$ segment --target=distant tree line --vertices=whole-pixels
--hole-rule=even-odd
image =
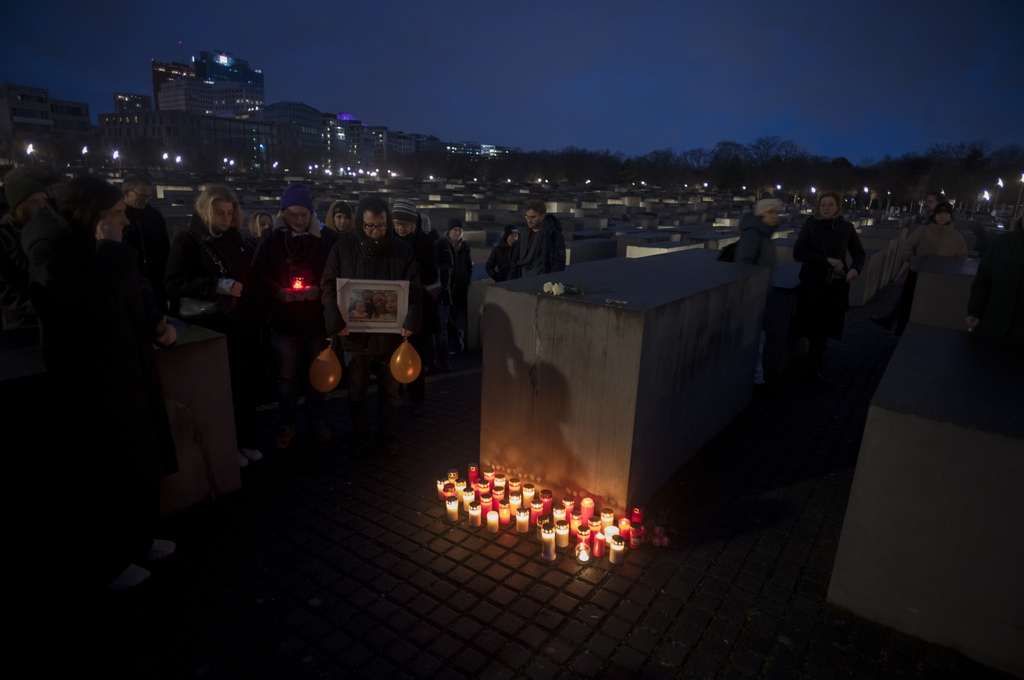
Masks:
[[[1024,164],[1024,146],[1015,143],[996,149],[984,141],[932,145],[923,153],[909,153],[899,157],[887,156],[881,160],[863,159],[856,164],[843,157],[830,158],[812,155],[792,140],[768,135],[748,144],[720,140],[712,149],[700,148],[679,152],[669,149],[656,150],[642,156],[627,157],[623,154],[570,147],[555,151],[524,152],[496,158],[433,155],[401,156],[388,161],[389,168],[411,177],[435,176],[487,182],[534,182],[539,179],[552,183],[582,183],[588,180],[596,186],[638,183],[669,189],[708,184],[707,188],[736,195],[778,195],[790,202],[810,199],[811,188],[841,191],[859,206],[910,206],[928,191],[941,190],[964,209],[975,209],[980,196],[988,189],[994,202],[997,178],[1002,178],[1005,186],[998,203],[1014,205]]]

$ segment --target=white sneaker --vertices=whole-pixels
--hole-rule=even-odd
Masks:
[[[154,539],[145,559],[152,561],[162,559],[171,555],[176,550],[176,545],[173,541],[162,539]]]
[[[258,461],[263,459],[263,454],[257,449],[252,449],[240,448],[239,451],[241,455],[245,457],[249,461]]]
[[[126,590],[136,586],[148,579],[151,574],[148,570],[133,563],[120,574],[108,587],[113,590]]]
[[[240,452],[238,454],[238,462],[240,468],[245,467],[249,464],[249,460]]]

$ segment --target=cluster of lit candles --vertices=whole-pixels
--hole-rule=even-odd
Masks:
[[[624,562],[626,548],[637,549],[646,541],[642,508],[633,508],[630,517],[615,518],[613,509],[603,509],[597,514],[593,497],[583,497],[577,504],[575,499],[567,497],[556,503],[551,490],[542,489],[538,492],[533,484],[493,471],[480,472],[478,465],[469,465],[467,478],[461,478],[458,469],[450,469],[446,477],[437,480],[438,497],[445,503],[448,521],[459,522],[463,513],[468,516],[468,525],[476,529],[485,526],[488,533],[497,534],[503,527],[521,534],[537,531],[540,539],[542,560],[556,560],[558,549],[573,549],[577,562],[584,565],[606,554],[611,565]]]

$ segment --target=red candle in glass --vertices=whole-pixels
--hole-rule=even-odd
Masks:
[[[582,515],[580,511],[574,510],[569,514],[570,531],[573,536],[576,536],[582,523]]]
[[[562,499],[563,507],[567,510],[565,511],[570,514],[574,511],[575,504],[574,500],[568,497]]]
[[[593,537],[596,533],[602,529],[601,521],[599,517],[593,516],[588,520],[587,524]]]
[[[492,470],[483,471],[482,475],[487,481],[489,485],[492,483],[496,472],[492,469]]]
[[[303,290],[306,288],[305,284],[304,279],[300,277],[292,278],[292,290]]]
[[[450,496],[455,495],[455,486],[453,482],[446,482],[443,487],[442,499]]]
[[[619,520],[619,534],[624,540],[628,542],[630,535],[630,527],[631,523],[628,518],[623,518]]]
[[[537,522],[537,518],[543,514],[543,505],[542,501],[538,500],[534,500],[530,507],[530,519],[531,523],[536,524]]]
[[[491,494],[493,498],[495,505],[506,500],[505,497],[505,491],[504,487],[499,486],[495,486],[492,490]]]
[[[493,502],[493,496],[489,493],[486,493],[479,495],[479,500],[483,514],[486,515],[490,511],[494,509]]]
[[[522,484],[520,479],[516,477],[508,478],[508,482],[507,486],[509,494],[521,492]]]
[[[552,510],[553,500],[553,494],[551,490],[547,489],[541,489],[539,496],[543,504],[544,510],[544,514],[550,514]]]
[[[589,545],[591,542],[591,533],[589,528],[587,525],[581,524],[578,529],[577,535],[578,543],[586,543]]]
[[[631,514],[631,521],[636,522],[643,523],[643,518],[644,512],[642,508],[634,507]]]
[[[502,501],[498,503],[499,523],[502,524],[509,524],[511,520],[511,509],[510,504],[506,501]]]
[[[637,522],[632,522],[630,526],[629,545],[631,549],[640,549],[643,539],[643,528],[641,523]]]
[[[595,557],[601,557],[605,551],[606,542],[605,535],[599,531],[593,537],[593,553]]]
[[[589,520],[593,516],[594,512],[595,503],[592,498],[587,497],[582,499],[581,504],[581,509],[584,520]]]
[[[471,464],[468,468],[468,480],[470,485],[474,485],[479,477],[479,466],[476,464]]]

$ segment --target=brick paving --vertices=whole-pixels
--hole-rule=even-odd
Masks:
[[[108,594],[86,606],[87,625],[78,634],[93,643],[88,663],[104,668],[104,677],[173,678],[707,678],[1008,678],[949,649],[919,641],[824,603],[868,405],[897,340],[867,321],[879,302],[849,313],[844,343],[830,345],[825,372],[835,384],[823,392],[784,378],[773,398],[759,398],[659,491],[647,508],[649,523],[665,526],[674,541],[671,548],[644,547],[613,568],[603,557],[587,568],[562,555],[554,562],[543,562],[534,532],[522,535],[503,530],[498,536],[447,521],[434,482],[450,468],[476,462],[479,445],[481,359],[473,355],[455,357],[456,372],[430,379],[426,412],[415,418],[403,410],[398,457],[349,459],[342,450],[350,426],[342,398],[328,401],[335,442],[318,446],[300,433],[287,453],[265,450],[266,459],[243,470],[243,491],[163,521],[163,535],[179,542],[179,553],[153,568],[154,577],[133,592]],[[265,441],[275,428],[272,410],[259,418]]]

